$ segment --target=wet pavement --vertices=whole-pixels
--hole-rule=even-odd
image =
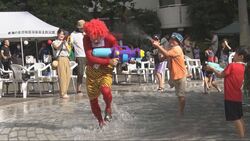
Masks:
[[[146,140],[227,140],[231,139],[235,140],[239,140],[235,131],[233,123],[225,121],[224,113],[223,94],[215,91],[214,89],[207,95],[202,94],[203,89],[201,81],[188,81],[186,108],[184,117],[180,117],[176,116],[177,110],[177,99],[174,93],[174,89],[170,89],[167,85],[165,90],[162,94],[156,91],[158,85],[150,83],[140,85],[138,84],[125,84],[113,86],[113,118],[111,122],[102,129],[99,129],[97,122],[92,114],[85,91],[83,96],[79,96],[74,94],[70,95],[70,99],[66,100],[60,99],[56,96],[52,97],[31,99],[24,101],[14,102],[0,106],[0,140]],[[246,123],[247,129],[250,129],[250,115],[249,108],[244,108],[244,118]],[[100,96],[100,104],[104,109],[104,102]],[[250,140],[249,130],[247,131],[246,140]],[[0,102],[13,98],[1,98]],[[21,98],[16,98],[20,100]]]

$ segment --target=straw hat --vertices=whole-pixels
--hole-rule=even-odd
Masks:
[[[85,23],[85,21],[83,20],[79,20],[78,22],[77,20],[77,24],[76,27],[79,28],[83,28],[83,26]]]

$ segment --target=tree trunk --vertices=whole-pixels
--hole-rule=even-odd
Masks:
[[[238,6],[239,11],[239,15],[240,31],[240,46],[245,46],[250,45],[249,34],[250,36],[249,31],[248,17],[247,8],[247,0],[238,0],[238,2],[239,8]]]

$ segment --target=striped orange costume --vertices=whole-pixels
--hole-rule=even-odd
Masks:
[[[100,128],[101,127],[106,124],[105,123],[104,121],[110,121],[112,112],[111,109],[112,96],[111,92],[112,78],[112,74],[113,68],[110,64],[111,58],[106,58],[96,57],[92,55],[92,52],[94,48],[99,48],[97,47],[106,48],[111,48],[118,45],[116,40],[114,36],[109,33],[109,31],[104,22],[103,22],[98,19],[93,19],[90,21],[85,23],[84,28],[84,30],[86,34],[84,38],[84,45],[87,61],[87,66],[86,73],[87,79],[86,84],[88,96],[90,100],[91,109],[94,115],[97,119],[99,123]],[[104,119],[103,119],[100,106],[98,102],[98,98],[101,93],[102,95],[106,105],[105,111],[105,115]]]

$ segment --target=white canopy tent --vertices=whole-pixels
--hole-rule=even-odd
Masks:
[[[20,40],[21,44],[22,58],[23,65],[24,65],[23,46],[23,40],[36,40],[34,41],[40,40],[44,40],[53,37],[55,37],[57,33],[58,27],[53,26],[39,19],[33,15],[28,12],[24,11],[26,12],[0,12],[0,20],[1,18],[0,27],[0,39]]]

